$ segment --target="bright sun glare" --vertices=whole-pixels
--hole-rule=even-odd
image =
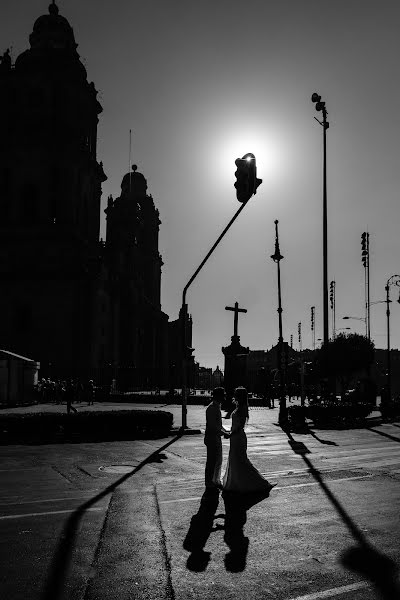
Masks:
[[[256,156],[257,171],[257,175],[265,181],[275,179],[280,176],[283,164],[282,149],[281,145],[277,139],[268,135],[268,131],[259,130],[254,132],[249,132],[227,136],[219,140],[216,150],[216,154],[219,158],[219,167],[224,178],[232,178],[236,169],[235,160],[242,157],[248,153],[252,153]]]

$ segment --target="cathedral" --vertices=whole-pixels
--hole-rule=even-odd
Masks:
[[[121,388],[168,385],[171,367],[180,361],[176,349],[169,352],[168,347],[179,347],[180,326],[168,322],[168,316],[161,310],[160,295],[162,259],[158,250],[159,213],[147,188],[146,179],[133,164],[132,171],[123,177],[118,198],[108,198],[106,211],[106,241],[99,240],[102,185],[106,178],[102,162],[97,157],[97,127],[102,110],[94,83],[88,81],[86,69],[80,60],[72,28],[53,1],[45,14],[36,20],[29,38],[30,48],[20,54],[13,66],[8,49],[3,55],[0,66],[0,203],[1,212],[0,233],[0,348],[40,361],[42,377],[92,377],[98,379],[117,379]]]

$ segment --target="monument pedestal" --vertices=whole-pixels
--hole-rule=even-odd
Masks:
[[[234,334],[231,338],[231,343],[229,346],[221,348],[225,358],[224,373],[224,385],[227,396],[227,402],[230,403],[233,396],[234,389],[239,386],[247,387],[247,356],[249,353],[249,347],[243,347],[240,343],[240,337]]]

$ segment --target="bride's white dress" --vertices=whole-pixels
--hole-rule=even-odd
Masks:
[[[244,428],[245,422],[236,409],[232,414],[232,424],[230,440],[230,447],[226,471],[223,478],[223,489],[227,491],[247,493],[256,492],[269,492],[274,486],[266,480],[250,461],[247,456],[247,437]]]

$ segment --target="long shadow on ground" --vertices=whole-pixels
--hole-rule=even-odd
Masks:
[[[197,513],[192,517],[189,529],[183,543],[183,548],[191,553],[187,561],[187,569],[197,572],[205,571],[211,558],[211,553],[203,550],[211,533],[220,530],[224,530],[224,540],[230,550],[225,557],[225,569],[230,572],[240,572],[245,569],[249,543],[249,539],[244,534],[244,527],[247,520],[247,511],[254,505],[268,497],[270,493],[252,493],[244,494],[232,492],[222,492],[222,496],[225,506],[225,514],[216,514],[219,502],[219,489],[206,489],[201,499],[200,506]],[[220,518],[225,520],[224,526],[213,522]]]
[[[59,600],[62,594],[67,572],[71,559],[72,551],[74,547],[81,518],[88,509],[112,492],[140,470],[147,464],[161,461],[165,456],[161,452],[177,441],[181,436],[177,435],[160,448],[156,450],[129,472],[107,487],[101,492],[84,503],[73,512],[67,520],[64,527],[52,561],[49,574],[41,600]]]
[[[380,596],[384,600],[400,600],[400,587],[398,579],[398,566],[394,561],[373,547],[330,490],[324,481],[320,473],[313,465],[307,455],[311,453],[304,444],[295,440],[289,431],[282,429],[288,437],[288,442],[295,453],[300,455],[311,473],[334,507],[352,535],[357,545],[343,551],[340,557],[341,564],[351,570],[363,576],[371,582]],[[373,429],[377,433],[381,433]]]
[[[400,438],[395,436],[393,436],[382,431],[377,430],[370,427],[366,427],[367,430],[382,436],[392,440],[400,443]]]
[[[183,548],[191,553],[187,561],[187,568],[192,571],[197,572],[205,571],[210,559],[211,553],[204,550],[206,544],[211,532],[220,529],[218,525],[214,526],[214,520],[225,515],[216,515],[219,502],[219,490],[217,489],[206,489],[201,499],[200,506],[197,513],[192,517],[189,529],[183,543]]]
[[[223,492],[222,496],[225,504],[225,529],[224,540],[229,548],[229,552],[225,555],[225,567],[227,571],[236,573],[243,571],[246,567],[246,562],[249,544],[249,540],[244,534],[244,526],[247,520],[247,511],[253,506],[269,496],[269,492],[244,494],[232,492]]]

